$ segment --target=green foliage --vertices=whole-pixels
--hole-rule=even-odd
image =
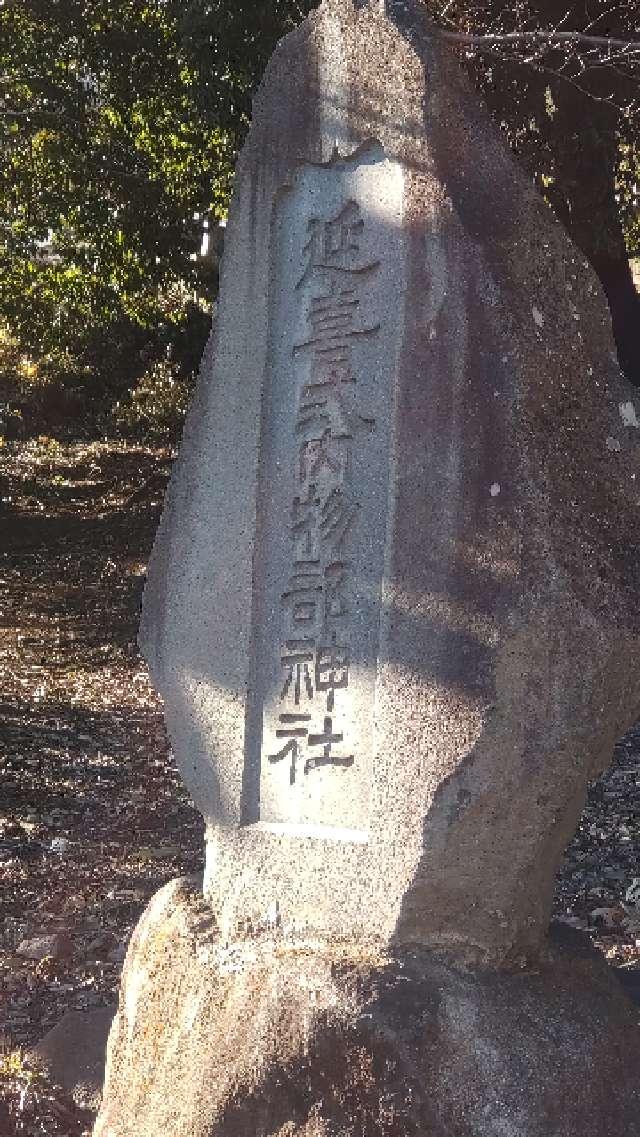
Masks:
[[[0,393],[10,432],[107,428],[114,405],[121,428],[149,425],[149,393],[169,358],[178,389],[194,373],[207,336],[207,318],[217,287],[217,259],[198,256],[205,217],[212,227],[226,214],[234,161],[250,120],[251,98],[275,44],[317,4],[314,0],[27,0],[5,0],[0,3]],[[624,262],[623,226],[629,253],[640,252],[638,116],[620,114],[618,105],[633,88],[633,80],[618,68],[588,67],[578,84],[567,60],[551,53],[542,60],[511,60],[499,54],[472,54],[467,62],[511,144],[598,271],[598,257]],[[486,0],[425,0],[425,6],[439,25],[483,32],[554,26],[558,16],[552,0],[529,0],[511,8]],[[634,36],[633,1],[578,0],[565,20],[600,33]]]
[[[184,53],[177,29],[183,6],[163,0],[10,0],[0,7],[0,73],[2,100],[0,119],[0,306],[6,336],[21,348],[10,369],[4,351],[4,382],[23,392],[31,377],[39,389],[56,381],[62,388],[85,386],[90,404],[102,411],[147,368],[149,352],[161,353],[180,327],[185,327],[187,310],[166,312],[166,294],[177,287],[190,303],[203,307],[214,299],[215,277],[198,254],[204,215],[214,223],[226,213],[232,156],[227,138],[220,129],[203,118],[197,96],[197,75]]]
[[[629,143],[622,143],[619,154],[617,185],[619,207],[629,256],[633,258],[640,257],[640,139]]]
[[[141,377],[134,388],[114,409],[114,421],[123,434],[144,438],[150,442],[174,441],[179,434],[192,391],[192,384],[170,360],[158,360]]]
[[[278,40],[291,31],[318,5],[318,0],[261,0],[260,4],[249,0],[192,0],[186,5],[179,27],[183,47],[197,78],[199,104],[206,119],[217,123],[231,141],[236,151],[242,141],[251,116],[251,100]]]

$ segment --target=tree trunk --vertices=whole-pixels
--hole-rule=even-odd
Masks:
[[[576,244],[589,260],[599,277],[608,300],[620,365],[630,381],[640,387],[640,297],[636,290],[631,271],[615,193],[615,182],[618,156],[617,113],[610,106],[597,103],[567,83],[556,79],[552,91],[556,109],[549,132],[554,178],[552,205]]]
[[[560,50],[555,57],[548,56],[544,62],[551,69],[565,65],[564,78],[541,73],[533,80],[537,110],[536,118],[549,148],[551,163],[549,171],[554,180],[549,199],[572,239],[585,255],[599,277],[608,301],[620,366],[632,383],[640,387],[640,299],[632,277],[616,194],[616,176],[619,154],[620,107],[632,97],[630,83],[611,66],[590,67],[583,73],[577,65],[573,72],[566,68],[567,58]],[[541,26],[553,27],[571,9],[567,27],[585,28],[590,24],[592,33],[625,37],[629,31],[624,10],[603,5],[600,22],[595,27],[593,5],[581,0],[568,5],[557,0],[533,0]],[[555,109],[548,103],[550,91]]]

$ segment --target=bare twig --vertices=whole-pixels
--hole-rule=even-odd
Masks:
[[[535,64],[525,64],[525,60],[516,57],[512,58],[512,62],[534,67],[537,71],[568,84],[591,101],[611,107],[620,113],[628,115],[631,120],[638,112],[640,105],[633,100],[625,104],[616,103],[614,96],[599,96],[583,86],[573,78],[563,72],[547,67],[536,61]],[[497,52],[489,50],[493,57],[504,62],[504,56]]]
[[[459,43],[463,46],[484,48],[482,47],[509,44],[573,44],[604,48],[619,48],[625,51],[640,49],[640,40],[625,40],[602,36],[593,36],[577,31],[564,32],[540,30],[502,33],[476,34],[445,31],[439,33],[440,38],[453,43]]]
[[[545,41],[538,45],[531,55],[526,58],[525,62],[532,63],[538,59],[542,58],[548,47],[548,41]],[[558,22],[553,29],[552,35],[556,35],[561,27],[567,20],[570,16],[571,12],[567,11]]]

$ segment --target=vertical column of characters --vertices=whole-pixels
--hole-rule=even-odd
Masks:
[[[275,741],[266,740],[268,763],[289,762],[289,784],[323,767],[350,768],[354,765],[353,739],[347,739],[348,724],[341,720],[341,698],[349,689],[351,661],[352,565],[349,555],[357,536],[359,510],[358,487],[354,484],[352,455],[360,437],[373,429],[374,422],[359,411],[354,347],[358,338],[376,333],[380,325],[358,326],[362,289],[380,262],[365,262],[361,252],[364,225],[357,203],[349,201],[330,219],[311,218],[308,223],[309,240],[304,248],[305,269],[295,288],[304,295],[307,338],[293,347],[293,362],[299,364],[300,376],[296,381],[295,432],[295,468],[291,473],[293,488],[288,522],[291,551],[290,571],[281,595],[283,636],[281,645],[282,685]]]

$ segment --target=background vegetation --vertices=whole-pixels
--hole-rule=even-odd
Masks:
[[[45,432],[56,437],[122,432],[153,438],[176,435],[208,330],[217,288],[217,265],[236,155],[248,125],[252,95],[276,41],[316,6],[313,0],[6,0],[0,4],[0,435],[15,439]],[[610,301],[621,362],[633,382],[640,383],[639,303],[627,260],[640,254],[638,110],[638,54],[555,43],[513,45],[505,41],[462,46],[459,51],[509,141],[598,273]],[[439,29],[483,34],[561,28],[639,41],[640,24],[636,2],[526,0],[506,8],[493,0],[427,0],[425,7]]]

